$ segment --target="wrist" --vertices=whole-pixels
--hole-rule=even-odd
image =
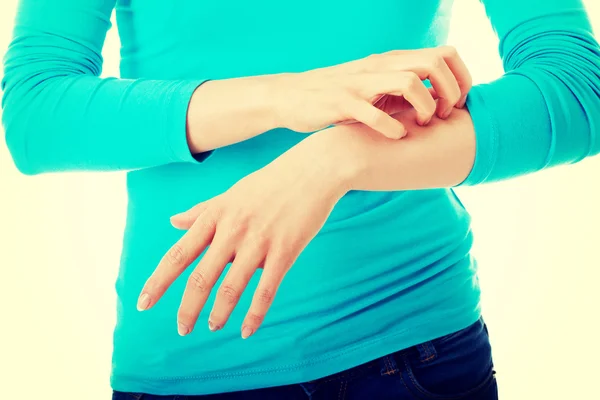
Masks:
[[[263,132],[273,129],[282,127],[280,122],[279,113],[279,105],[281,100],[276,95],[277,75],[263,75],[239,79],[244,81],[244,90],[245,94],[244,99],[249,114],[253,116],[252,119],[258,123],[258,128]]]
[[[277,127],[274,100],[270,98],[270,84],[266,78],[258,77],[248,77],[206,81],[195,90],[191,97],[188,109],[187,120],[187,132],[189,148],[193,152],[200,152],[210,150],[246,140]]]
[[[276,74],[264,75],[255,77],[257,86],[256,90],[259,94],[262,100],[261,104],[263,111],[266,115],[272,126],[272,129],[277,128],[287,128],[284,115],[284,104],[290,100],[285,98],[291,94],[285,90],[285,81],[293,74],[289,73],[278,73]]]
[[[356,184],[367,171],[368,162],[367,158],[358,141],[352,139],[354,135],[360,135],[360,124],[350,124],[352,125],[337,126],[316,132],[302,142],[311,147],[310,151],[323,163],[323,173],[329,175],[336,183],[339,189],[345,193],[351,190],[357,190]]]

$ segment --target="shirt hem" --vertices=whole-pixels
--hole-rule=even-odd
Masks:
[[[463,314],[457,317],[428,323],[379,336],[349,347],[298,363],[244,371],[243,372],[173,377],[174,376],[148,377],[115,373],[111,375],[111,386],[113,390],[158,395],[203,395],[255,389],[300,383],[321,378],[365,363],[406,348],[461,330],[476,322],[482,316],[478,308],[474,312]],[[255,378],[264,374],[264,380]],[[410,334],[414,332],[421,332],[417,335]],[[427,337],[421,334],[427,332]],[[253,379],[243,379],[250,376]],[[403,335],[406,339],[402,340]]]

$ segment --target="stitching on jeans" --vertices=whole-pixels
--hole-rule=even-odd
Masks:
[[[431,355],[426,358],[420,361],[423,362],[429,361],[435,358],[435,355],[431,354],[433,355]]]
[[[425,391],[415,379],[412,372],[412,368],[410,366],[406,357],[405,356],[404,361],[407,371],[406,369],[407,374],[411,380],[414,387],[424,396],[431,399],[442,398],[445,400],[459,400],[471,395],[477,393],[487,387],[495,376],[492,372],[482,383],[471,389],[467,391],[457,395],[438,395],[431,393]]]
[[[419,345],[419,346],[423,351],[425,353],[425,357],[428,358],[431,356],[431,352],[430,354],[428,343],[427,342],[425,343]]]
[[[393,362],[390,356],[388,355],[387,354],[386,359],[387,360],[389,367],[387,373],[387,375],[393,375],[395,372],[396,371],[394,367]]]
[[[384,356],[383,359],[385,366],[386,372],[385,370],[384,375],[389,375],[391,369],[390,366],[389,360],[387,356]]]
[[[390,376],[395,374],[398,370],[396,366],[395,368],[394,365],[392,358],[391,360],[391,356],[387,355],[389,356],[385,356],[386,367],[387,369],[385,373],[384,371],[384,375]]]
[[[330,376],[327,376],[320,379],[317,379],[316,382],[322,383],[326,383],[331,382],[337,380],[341,380],[345,378],[345,373],[347,373],[353,369],[351,367],[351,369],[339,372]]]
[[[331,382],[340,378],[339,376],[330,376],[332,377],[323,378],[323,380],[321,381],[318,382],[320,383],[326,383]]]
[[[389,356],[390,358],[390,364],[392,367],[392,375],[394,375],[400,372],[400,367],[399,369],[397,362],[396,364],[396,360],[393,356]]]
[[[336,380],[349,379],[353,379],[361,376],[372,368],[376,360],[355,367],[335,374],[311,381],[308,382],[319,385],[323,383],[331,382]]]
[[[411,391],[406,383],[402,373],[401,372],[400,377],[401,381],[403,385],[407,391],[408,393],[412,394],[412,391]]]
[[[437,352],[434,343],[430,341],[425,343],[424,342],[423,346],[425,354],[425,359],[421,353],[420,357],[420,363],[424,363],[431,360],[436,358],[437,356]]]
[[[347,381],[345,380],[341,382],[340,389],[338,396],[338,400],[344,400],[345,398],[346,391],[347,385]]]
[[[143,394],[139,394],[135,393],[125,392],[124,394],[134,399],[135,400],[141,400],[143,396]]]

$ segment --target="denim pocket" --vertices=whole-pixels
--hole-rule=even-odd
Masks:
[[[498,400],[497,389],[493,367],[491,348],[488,335],[482,319],[467,328],[443,337],[415,346],[399,355],[402,371],[401,376],[403,383],[416,399],[459,400]]]

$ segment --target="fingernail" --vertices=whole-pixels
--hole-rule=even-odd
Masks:
[[[244,326],[242,330],[242,334],[241,335],[243,339],[245,339],[249,337],[253,333],[253,329],[247,326]]]
[[[222,326],[213,324],[213,322],[209,320],[208,323],[209,329],[214,332],[218,330],[222,328],[220,327]]]
[[[189,334],[190,330],[187,326],[181,323],[178,323],[178,331],[179,335],[184,336],[188,334]]]
[[[149,306],[151,301],[150,297],[147,293],[143,293],[140,297],[138,301],[137,306],[138,311],[142,311],[146,310]]]
[[[421,121],[419,124],[420,126],[424,126],[428,124],[430,122],[431,118],[432,117],[423,117],[426,119],[421,118],[422,123]]]
[[[442,116],[442,119],[447,119],[451,113],[452,111],[451,107],[450,109],[449,109],[445,111],[444,112]]]
[[[466,102],[466,97],[467,97],[466,95],[462,97],[457,104],[457,108],[463,108],[465,106]]]

